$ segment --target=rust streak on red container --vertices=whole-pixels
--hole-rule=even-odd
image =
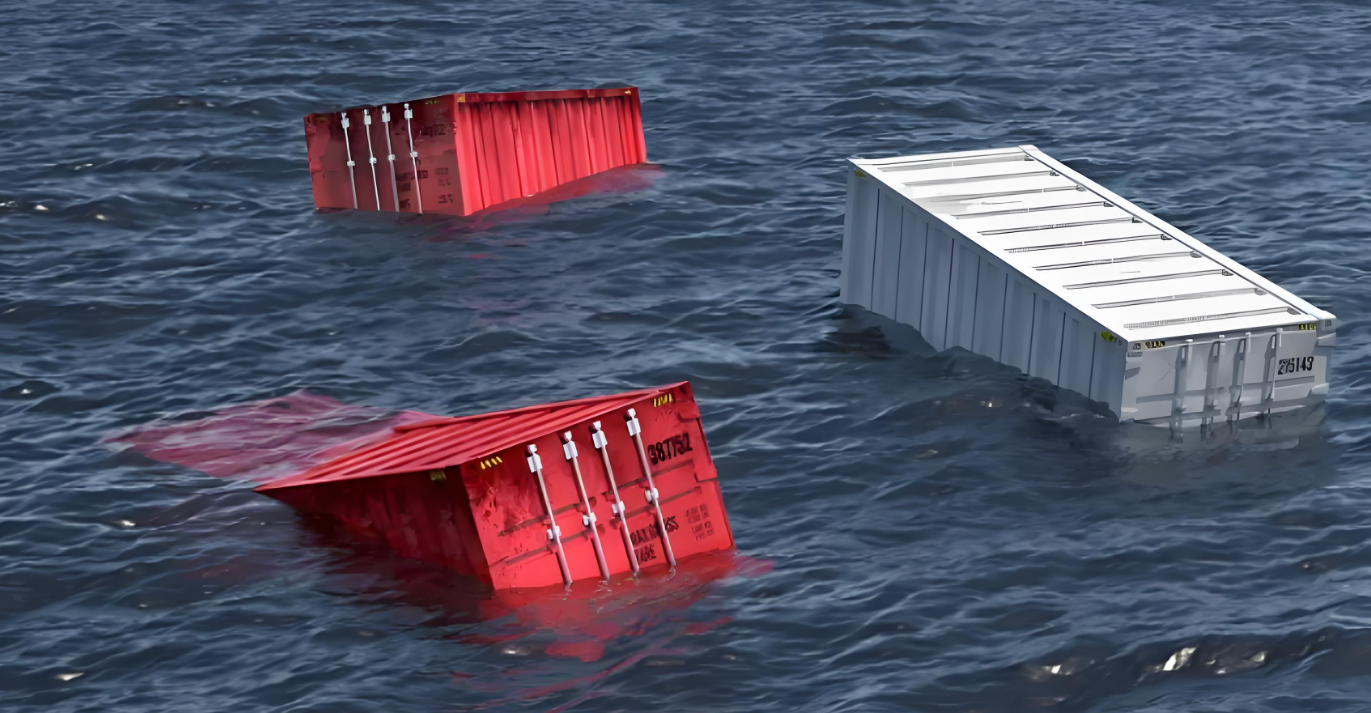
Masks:
[[[399,553],[481,578],[498,590],[562,584],[557,556],[547,532],[551,526],[526,457],[528,444],[537,445],[549,498],[573,581],[602,579],[571,464],[562,456],[562,433],[569,431],[582,454],[596,454],[591,425],[599,421],[607,438],[606,451],[623,501],[633,551],[644,569],[667,564],[654,509],[647,498],[647,483],[624,417],[631,408],[637,414],[670,541],[678,560],[702,552],[731,549],[733,538],[690,384],[685,382],[653,389],[465,417],[428,419],[395,427],[389,436],[302,472],[260,486],[258,490],[304,510],[332,515],[354,534],[386,542]],[[630,572],[629,552],[619,534],[611,486],[601,457],[581,457],[578,462],[610,575]]]
[[[468,215],[555,188],[560,185],[613,168],[646,162],[639,94],[635,87],[602,89],[452,94],[372,107],[354,107],[341,112],[310,114],[304,122],[315,208]],[[418,165],[407,153],[412,139]],[[394,152],[393,161],[387,149],[387,135]]]

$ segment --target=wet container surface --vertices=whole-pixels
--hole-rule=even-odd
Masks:
[[[1088,3],[653,4],[596,2],[486,5],[293,3],[18,5],[7,10],[0,118],[0,399],[0,698],[6,711],[293,710],[1363,711],[1371,687],[1371,369],[1366,286],[1371,79],[1363,53],[1371,14],[1362,2]],[[1257,445],[1229,440],[1157,449],[1068,396],[988,360],[959,353],[934,356],[915,336],[838,303],[845,155],[900,155],[1030,143],[1186,231],[1342,319],[1327,417],[1317,431]],[[233,478],[221,478],[99,441],[164,417],[160,453],[192,451],[215,475],[257,475],[386,416],[342,403],[434,413],[472,413],[674,382],[689,378],[702,411],[740,556],[751,559],[595,593],[501,603],[463,578],[351,542]],[[380,97],[600,85],[638,85],[653,172],[612,173],[577,200],[468,219],[313,213],[299,117]],[[203,443],[173,427],[273,396],[271,419],[247,409],[240,443]]]

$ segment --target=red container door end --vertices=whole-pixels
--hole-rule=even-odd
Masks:
[[[383,542],[404,556],[428,561],[480,578],[497,589],[555,586],[667,567],[695,554],[732,548],[733,541],[717,477],[688,383],[659,389],[464,418],[430,420],[398,427],[387,440],[371,443],[298,474],[259,486],[260,490],[306,511],[328,513],[354,535]],[[561,447],[563,458],[539,458]]]

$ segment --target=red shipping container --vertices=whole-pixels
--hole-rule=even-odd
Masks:
[[[498,589],[534,587],[605,578],[643,568],[668,565],[693,554],[732,548],[733,538],[690,384],[684,383],[615,395],[457,418],[439,418],[397,426],[385,440],[368,439],[361,447],[303,472],[259,486],[257,490],[306,511],[329,514],[358,536],[384,541],[404,556],[429,561],[481,579]]]
[[[415,101],[347,109],[341,112],[309,115],[304,120],[315,208],[349,209],[465,215],[527,197],[612,168],[647,162],[638,89],[630,87],[580,90],[449,94]]]

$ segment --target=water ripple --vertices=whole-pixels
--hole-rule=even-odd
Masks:
[[[1115,3],[868,0],[840,5],[545,1],[524,4],[140,3],[10,7],[0,134],[0,414],[0,685],[7,710],[540,710],[1355,711],[1365,710],[1371,607],[1360,586],[1371,581],[1371,447],[1371,344],[1362,238],[1371,215],[1366,156],[1371,146],[1370,10],[1358,0]],[[837,303],[844,184],[840,158],[1033,143],[1343,318],[1329,409],[1318,437],[1169,444],[1104,420],[1093,405],[967,353],[935,354],[914,334]],[[741,557],[614,592],[607,603],[495,600],[463,580],[353,541],[248,490],[247,484],[152,460],[105,438],[145,425],[186,423],[235,404],[302,394],[384,409],[454,414],[685,379],[693,380],[723,481]],[[626,84],[640,85],[652,172],[615,177],[580,199],[471,220],[313,213],[299,117],[340,106],[448,92]],[[281,436],[228,454],[241,467],[286,468],[293,441]],[[340,415],[309,438],[357,425]]]

